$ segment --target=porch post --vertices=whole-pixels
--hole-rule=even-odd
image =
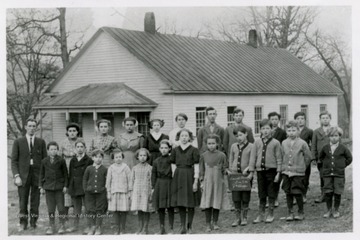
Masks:
[[[130,116],[129,111],[129,109],[125,109],[125,118],[126,118]]]
[[[68,125],[70,120],[70,115],[69,117],[70,113],[69,115],[69,110],[67,109],[65,113],[66,127]]]
[[[97,112],[95,108],[93,111],[93,117],[94,125],[94,129],[96,129],[97,116]],[[96,130],[95,132],[97,132]]]

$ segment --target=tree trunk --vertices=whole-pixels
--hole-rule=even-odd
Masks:
[[[60,34],[60,39],[61,57],[63,65],[63,68],[65,68],[69,62],[69,56],[67,44],[66,21],[65,23],[66,8],[59,8],[60,15],[59,16]]]

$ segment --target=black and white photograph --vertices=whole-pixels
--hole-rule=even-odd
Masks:
[[[353,63],[359,66],[359,30],[354,15],[359,14],[358,6],[350,1],[295,2],[235,1],[192,3],[188,1],[174,3],[156,2],[136,3],[116,1],[63,1],[7,2],[2,9],[1,57],[3,84],[3,122],[2,151],[7,152],[6,171],[3,175],[2,203],[4,213],[1,218],[4,237],[62,236],[66,238],[77,235],[123,236],[166,235],[173,238],[184,234],[233,237],[266,235],[272,237],[310,233],[319,238],[334,237],[334,232],[356,240],[359,197],[355,188],[358,150],[353,146],[359,131],[356,121],[356,91],[353,87],[353,75],[358,76],[358,69],[352,69]]]

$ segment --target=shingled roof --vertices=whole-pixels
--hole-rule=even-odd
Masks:
[[[99,30],[108,34],[129,51],[147,66],[158,74],[169,85],[172,93],[234,93],[253,94],[260,93],[267,94],[334,95],[342,94],[341,90],[321,76],[286,50],[277,48],[263,47],[254,48],[248,45],[215,40],[203,39],[173,35],[159,34],[151,34],[146,32],[127,30],[116,28],[104,27]]]
[[[42,100],[40,103],[35,106],[35,108],[45,109],[50,108],[48,109],[79,108],[90,108],[99,107],[103,108],[110,107],[156,107],[158,104],[146,97],[132,89],[123,83],[103,83],[101,84],[90,84],[71,91],[63,94],[58,95],[52,98]]]

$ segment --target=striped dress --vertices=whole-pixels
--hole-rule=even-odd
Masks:
[[[131,211],[135,211],[152,212],[153,210],[152,204],[150,202],[152,188],[151,185],[151,177],[152,167],[146,162],[144,163],[139,163],[133,167],[131,175],[132,189],[133,189],[131,199]]]

